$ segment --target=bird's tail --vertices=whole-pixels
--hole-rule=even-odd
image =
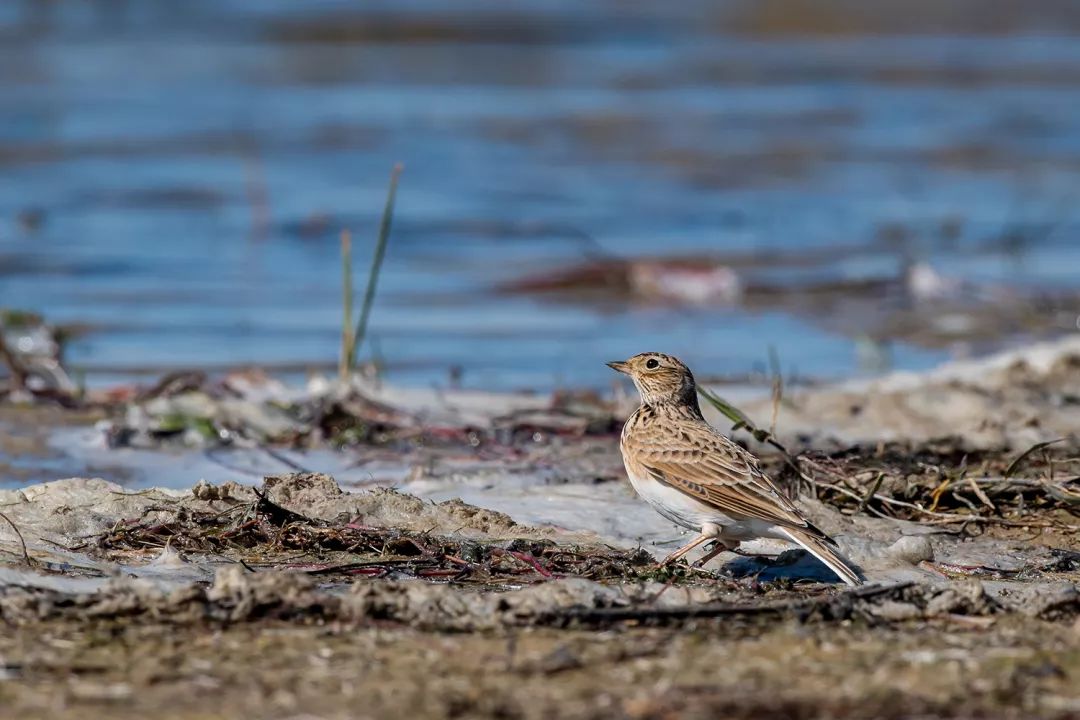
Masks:
[[[814,534],[810,531],[796,528],[783,528],[783,533],[828,567],[847,584],[853,586],[860,585],[865,579],[860,569],[838,551],[828,539]]]

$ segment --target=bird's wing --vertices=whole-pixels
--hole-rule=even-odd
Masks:
[[[662,430],[656,426],[651,427],[648,439],[638,436],[632,444],[633,459],[648,471],[652,477],[718,509],[732,518],[751,518],[787,527],[806,529],[815,534],[821,533],[805,519],[791,501],[758,466],[756,459],[744,449],[704,423],[688,425],[677,424]]]

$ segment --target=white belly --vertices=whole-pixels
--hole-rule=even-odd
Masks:
[[[659,482],[648,476],[636,476],[627,468],[628,477],[637,494],[648,503],[663,516],[673,522],[686,528],[701,532],[702,526],[708,523],[719,525],[731,524],[731,519],[715,509],[668,485]]]
[[[678,525],[696,531],[736,540],[744,540],[774,535],[772,526],[759,520],[749,519],[733,519],[713,506],[697,500],[691,496],[656,480],[649,476],[635,476],[627,467],[627,473],[631,483],[638,495],[664,517]]]

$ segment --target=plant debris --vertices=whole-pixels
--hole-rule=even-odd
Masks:
[[[1051,528],[1066,532],[1080,532],[1080,454],[1074,446],[1063,446],[1052,452],[1050,443],[1040,443],[1018,455],[1005,450],[964,452],[959,441],[947,438],[931,444],[891,443],[870,447],[855,446],[831,453],[807,452],[798,459],[807,492],[848,514],[868,513],[878,517],[933,524],[988,525],[1030,529]],[[1020,477],[1016,471],[1023,462],[1026,473]]]
[[[338,522],[308,518],[276,504],[265,494],[256,490],[256,500],[235,503],[224,510],[180,510],[168,521],[133,520],[120,523],[106,533],[88,542],[93,551],[113,560],[167,548],[186,553],[198,553],[228,558],[249,567],[295,568],[313,576],[329,578],[355,576],[434,579],[487,586],[503,584],[522,585],[566,576],[600,580],[633,580],[656,575],[655,560],[647,552],[559,545],[551,541],[522,538],[500,543],[473,541],[428,533],[414,533],[402,529],[363,525],[360,518],[343,518]]]

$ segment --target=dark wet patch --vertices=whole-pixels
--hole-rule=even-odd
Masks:
[[[323,17],[294,19],[272,23],[263,32],[272,42],[329,45],[413,44],[436,43],[514,45],[527,47],[619,39],[653,37],[660,33],[663,23],[655,18],[650,22],[631,13],[616,17],[578,13],[538,12],[536,8],[513,11],[476,9],[465,14],[447,14],[434,12],[398,14],[388,13],[327,13]]]
[[[962,33],[968,35],[994,35],[1042,31],[1047,27],[1054,27],[1060,32],[1080,32],[1080,14],[1075,5],[1064,0],[1039,3],[1038,20],[1024,4],[997,2],[988,5],[978,0],[962,0],[945,6],[930,0],[911,2],[891,1],[869,5],[853,0],[830,0],[823,2],[804,0],[765,0],[761,2],[743,2],[715,11],[717,25],[751,35],[773,38],[814,37],[858,37],[890,35]]]
[[[135,188],[123,190],[98,191],[81,196],[77,201],[97,206],[104,206],[116,208],[149,209],[157,208],[213,211],[222,207],[231,200],[227,195],[209,188],[176,186],[163,188]]]

